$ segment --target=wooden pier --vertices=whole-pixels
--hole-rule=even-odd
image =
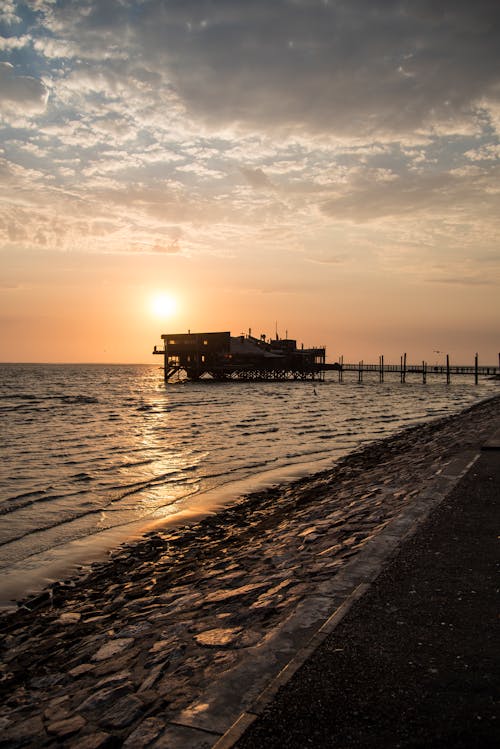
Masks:
[[[331,365],[326,365],[328,369],[338,370],[339,381],[343,381],[344,372],[353,372],[358,374],[358,382],[363,382],[363,373],[377,373],[380,382],[384,382],[385,373],[398,374],[401,382],[405,384],[407,375],[420,375],[425,385],[428,375],[445,375],[447,384],[451,382],[452,376],[472,376],[477,385],[480,377],[500,378],[500,353],[498,367],[490,365],[479,365],[478,353],[476,354],[472,365],[451,365],[449,355],[447,355],[445,364],[429,364],[423,360],[420,364],[408,364],[406,353],[401,356],[400,364],[385,364],[383,355],[380,356],[378,364],[361,362],[355,363],[344,363],[342,355],[338,363]]]
[[[181,374],[189,380],[198,380],[204,378],[219,381],[279,381],[296,380],[324,380],[326,352],[325,348],[298,348],[295,340],[287,338],[268,339],[264,334],[259,338],[253,337],[250,330],[248,335],[233,336],[228,332],[165,334],[161,336],[163,341],[162,347],[154,347],[153,354],[164,356],[164,378],[166,382]]]

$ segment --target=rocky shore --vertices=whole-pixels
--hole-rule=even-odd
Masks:
[[[76,749],[97,749],[103,747],[212,747],[237,717],[343,601],[355,583],[369,574],[374,539],[383,539],[389,554],[405,533],[401,519],[415,517],[444,493],[464,465],[471,461],[500,418],[500,396],[477,405],[460,414],[426,424],[365,447],[340,462],[334,469],[244,498],[238,504],[187,528],[150,533],[142,542],[118,549],[106,562],[94,565],[86,576],[60,583],[1,618],[0,707],[0,747],[72,747]]]

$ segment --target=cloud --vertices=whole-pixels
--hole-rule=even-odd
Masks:
[[[185,0],[33,0],[3,47],[15,66],[4,62],[0,69],[0,90],[17,130],[5,130],[6,177],[22,189],[9,189],[4,221],[29,228],[25,242],[105,251],[178,252],[169,232],[181,226],[183,251],[241,252],[253,243],[270,250],[297,253],[325,266],[394,253],[403,264],[402,246],[413,259],[419,242],[441,253],[447,232],[459,248],[470,245],[472,237],[491,246],[498,235],[494,129],[500,122],[500,76],[497,5],[487,1],[465,2],[386,0],[255,0],[248,2]],[[9,4],[12,11],[28,3]]]
[[[500,74],[498,40],[499,11],[489,0],[472,3],[422,2],[355,0],[337,0],[329,3],[255,0],[250,4],[216,0],[211,3],[151,0],[142,6],[141,22],[136,29],[136,41],[146,50],[150,62],[166,70],[179,95],[191,111],[215,124],[231,122],[246,126],[282,127],[286,130],[367,135],[410,132],[442,123],[453,129],[455,122],[470,119],[482,98],[489,97],[498,102]]]
[[[272,183],[263,171],[262,169],[253,169],[244,167],[240,167],[241,172],[249,184],[255,189],[275,189]]]
[[[16,75],[13,65],[7,62],[0,62],[0,104],[6,113],[11,113],[29,115],[33,115],[44,111],[48,100],[48,89],[42,81],[32,76]]]
[[[391,217],[444,216],[461,220],[478,220],[481,216],[488,220],[495,215],[495,207],[498,201],[498,186],[499,168],[486,175],[482,170],[454,170],[447,173],[407,175],[397,176],[388,182],[365,179],[353,183],[345,193],[325,202],[321,210],[327,215],[338,219],[359,222],[375,221],[381,218]]]
[[[0,8],[0,22],[2,22],[9,26],[16,24],[21,20],[16,11],[16,5],[17,3],[13,0],[3,0],[2,5]]]

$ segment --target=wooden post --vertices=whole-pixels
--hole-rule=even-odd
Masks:
[[[474,373],[475,383],[477,386],[478,382],[478,352],[477,354],[476,352],[475,357]]]
[[[406,381],[406,371],[407,359],[407,355],[408,354],[404,353],[404,357],[403,362],[404,360],[403,371],[403,383],[407,382]]]
[[[447,384],[450,384],[450,367],[449,356],[447,353],[446,358],[446,380]]]
[[[342,354],[339,358],[339,363],[338,380],[339,382],[343,382],[343,356]]]
[[[384,356],[382,355],[380,356],[379,357],[379,380],[381,383],[384,382]]]
[[[423,384],[426,384],[427,378],[427,371],[426,362],[424,361],[422,361],[422,368],[423,380]]]
[[[363,361],[360,361],[359,363],[358,376],[358,382],[361,383],[363,382]]]

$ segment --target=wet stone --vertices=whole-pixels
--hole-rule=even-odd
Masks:
[[[149,672],[146,678],[142,683],[138,691],[138,695],[151,689],[158,679],[167,665],[168,665],[168,661],[163,661],[152,668]]]
[[[106,749],[106,747],[110,746],[114,743],[110,734],[103,732],[96,732],[71,741],[71,749]]]
[[[81,613],[72,612],[62,613],[58,620],[61,624],[68,625],[75,624],[79,622],[81,618]]]
[[[92,660],[99,662],[120,654],[134,643],[134,638],[117,638],[105,644],[93,655]]]
[[[133,695],[127,695],[117,701],[102,717],[99,721],[100,724],[109,729],[122,729],[132,724],[141,713],[144,708],[143,702]]]
[[[165,722],[155,717],[150,717],[142,721],[136,729],[132,732],[122,746],[127,749],[141,749],[147,746],[158,737],[165,727]]]
[[[96,683],[96,688],[99,689],[105,686],[110,686],[112,685],[117,686],[126,682],[130,682],[131,678],[131,673],[128,669],[123,671],[117,672],[104,677]]]
[[[198,644],[207,647],[228,647],[235,643],[239,636],[242,630],[241,626],[231,628],[215,628],[198,633],[194,638]]]
[[[204,603],[216,602],[220,602],[246,595],[260,589],[267,587],[267,582],[259,582],[261,583],[248,584],[238,588],[221,590],[207,595],[204,599]]]
[[[81,715],[75,715],[70,718],[50,723],[47,727],[47,731],[51,734],[54,734],[60,738],[66,737],[78,732],[86,724],[86,720]]]
[[[68,674],[73,677],[76,678],[80,676],[93,670],[96,667],[92,664],[88,663],[84,663],[69,670]]]
[[[4,731],[0,737],[0,746],[10,749],[16,749],[25,745],[31,742],[31,746],[42,746],[45,742],[47,735],[44,729],[43,722],[40,716],[36,716],[29,719],[21,721],[11,725]]]
[[[131,683],[124,683],[126,684],[114,685],[105,687],[89,695],[79,707],[78,710],[84,713],[96,710],[104,710],[111,704],[131,691]]]

